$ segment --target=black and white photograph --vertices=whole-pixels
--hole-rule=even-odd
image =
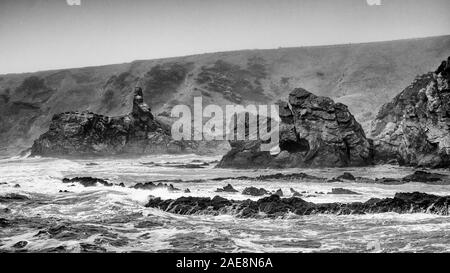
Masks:
[[[277,264],[268,253],[448,253],[450,247],[450,0],[28,0],[0,0],[0,257],[38,253],[76,253],[88,256],[98,253],[151,253],[158,254],[185,253],[199,255],[199,260],[178,259],[167,267],[214,272],[213,266],[259,269],[276,268]],[[253,258],[233,258],[214,261],[200,258],[202,253],[243,254],[262,254]]]

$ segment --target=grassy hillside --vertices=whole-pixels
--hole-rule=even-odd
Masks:
[[[144,89],[144,98],[155,113],[167,114],[173,105],[181,103],[192,104],[193,96],[203,96],[204,104],[213,103],[222,105],[233,103],[268,103],[287,98],[288,93],[295,87],[302,87],[318,95],[328,96],[347,105],[366,130],[381,105],[387,102],[411,82],[418,75],[433,70],[440,61],[450,55],[450,36],[372,43],[326,46],[233,51],[154,60],[142,60],[129,63],[103,66],[38,72],[34,73],[0,75],[0,155],[11,155],[31,146],[33,140],[47,130],[49,122],[53,114],[72,110],[87,110],[108,115],[120,115],[130,111],[132,88],[139,83]]]

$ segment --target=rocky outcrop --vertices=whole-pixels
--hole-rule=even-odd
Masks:
[[[265,195],[270,193],[265,189],[263,188],[258,188],[251,186],[253,187],[248,187],[244,189],[242,193],[243,195],[260,196]]]
[[[31,149],[31,155],[54,156],[61,156],[65,157],[78,156],[96,156],[129,154],[172,153],[182,152],[189,145],[185,142],[175,141],[171,139],[168,128],[155,119],[148,105],[144,102],[143,97],[142,89],[138,87],[134,91],[132,111],[127,115],[115,117],[104,116],[90,112],[67,112],[54,115],[48,131],[39,137],[34,143]]]
[[[284,198],[274,195],[260,199],[256,201],[249,200],[241,201],[230,200],[217,196],[213,198],[199,197],[182,197],[175,200],[170,199],[164,200],[157,198],[150,199],[146,207],[158,208],[168,212],[180,214],[208,214],[215,215],[228,213],[237,215],[239,217],[279,217],[291,213],[299,215],[324,214],[355,214],[378,213],[392,212],[401,213],[426,213],[442,215],[449,215],[450,196],[439,196],[417,192],[411,193],[398,193],[392,198],[379,199],[373,198],[363,203],[359,202],[349,203],[323,203],[317,204],[309,202],[297,197]]]
[[[349,180],[355,180],[355,178],[352,174],[348,172],[344,172],[344,173],[336,178],[337,179],[342,180],[340,179]]]
[[[113,184],[108,182],[108,181],[103,179],[90,177],[76,177],[72,178],[63,178],[62,182],[65,183],[79,183],[84,186],[87,187],[97,186],[97,183],[106,186],[113,186]]]
[[[232,193],[239,192],[236,189],[235,190],[231,184],[228,184],[222,188],[217,188],[215,192],[227,192]]]
[[[279,142],[280,154],[271,156],[270,152],[260,150],[261,141],[230,141],[232,150],[223,157],[218,167],[253,168],[310,167],[329,167],[364,166],[372,163],[371,143],[366,137],[362,128],[344,104],[336,103],[329,98],[317,96],[301,88],[297,88],[289,94],[289,103],[279,102],[279,113],[281,121],[279,128]]]
[[[447,61],[443,61],[437,70],[417,77],[414,82],[400,93],[390,102],[383,105],[372,125],[371,134],[374,140],[375,161],[380,162],[390,162],[395,161],[402,165],[433,167],[450,167],[450,63],[450,56]]]
[[[177,191],[181,190],[175,187],[171,184],[164,183],[160,182],[156,183],[152,182],[146,182],[144,183],[138,183],[131,187],[131,188],[138,189],[151,190],[160,189],[164,189],[170,191]]]
[[[431,184],[436,183],[434,184],[445,183],[445,180],[450,180],[449,176],[447,175],[437,173],[433,173],[422,171],[415,171],[413,174],[406,176],[402,178],[402,181],[409,182],[419,182]]]

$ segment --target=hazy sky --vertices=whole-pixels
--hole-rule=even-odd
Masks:
[[[0,74],[126,62],[138,59],[147,59],[242,49],[287,47],[387,40],[450,34],[450,0],[382,0],[380,5],[369,5],[368,1],[375,3],[381,0],[146,0],[81,0],[81,6],[71,6],[66,3],[78,0],[0,0]]]

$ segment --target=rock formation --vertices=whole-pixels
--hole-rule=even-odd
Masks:
[[[323,214],[354,214],[377,213],[391,212],[402,213],[426,213],[442,215],[449,215],[450,196],[439,196],[417,192],[411,193],[396,193],[394,197],[381,199],[373,198],[363,203],[359,202],[349,203],[311,203],[297,197],[285,198],[281,198],[275,194],[255,201],[250,200],[240,201],[230,200],[216,195],[213,199],[206,197],[181,197],[174,200],[170,199],[164,200],[157,198],[150,199],[146,207],[158,208],[168,212],[179,214],[206,214],[217,215],[223,213],[227,213],[234,214],[239,217],[269,217],[273,218],[283,216],[289,213],[300,215]]]
[[[279,114],[281,119],[279,137],[279,147],[281,151],[278,155],[272,156],[269,152],[260,151],[260,141],[230,141],[232,150],[223,157],[218,167],[252,168],[283,167],[329,167],[362,166],[370,164],[372,159],[371,144],[367,138],[361,126],[355,119],[344,104],[336,103],[329,98],[317,96],[301,88],[297,88],[289,94],[289,103],[283,102],[279,103]]]
[[[437,70],[417,77],[414,82],[400,93],[390,102],[382,106],[376,118],[373,122],[371,134],[374,139],[374,154],[376,162],[397,162],[402,165],[432,167],[450,167],[450,161],[450,56],[447,61],[443,61]]]
[[[54,156],[62,156],[66,157],[79,156],[133,154],[158,153],[174,153],[183,151],[186,143],[171,140],[168,128],[156,120],[152,114],[148,105],[144,102],[143,97],[142,89],[137,87],[134,92],[132,112],[127,115],[115,117],[110,117],[97,114],[90,112],[67,112],[54,115],[48,131],[39,137],[34,143],[31,149],[31,155]]]

